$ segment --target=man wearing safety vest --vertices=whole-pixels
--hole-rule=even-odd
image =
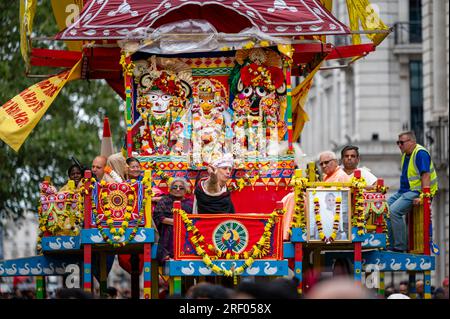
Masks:
[[[406,226],[403,217],[411,210],[412,206],[420,204],[421,198],[421,193],[424,187],[430,187],[431,195],[434,196],[438,188],[437,177],[429,152],[422,146],[417,144],[415,133],[410,131],[399,134],[397,144],[402,152],[400,186],[400,189],[388,199],[388,203],[390,210],[390,223],[388,220],[388,226],[390,246],[389,250],[403,252],[407,251]]]

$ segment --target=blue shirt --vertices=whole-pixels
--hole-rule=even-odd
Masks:
[[[422,150],[419,150],[416,156],[416,165],[419,171],[419,175],[422,175],[424,173],[429,173],[430,171],[430,164],[431,160],[429,155],[426,151]],[[400,186],[399,193],[404,193],[410,191],[410,187],[407,175],[407,171],[410,159],[410,156],[406,155],[405,154],[405,158],[401,176],[400,179]]]

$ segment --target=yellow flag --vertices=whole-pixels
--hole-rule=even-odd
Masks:
[[[7,144],[17,152],[30,133],[40,120],[65,84],[72,80],[80,78],[81,60],[70,70],[64,71],[52,77],[31,86],[4,104],[0,109],[0,138]]]
[[[377,7],[372,5],[368,0],[347,0],[347,6],[349,17],[351,31],[359,31],[360,23],[364,31],[379,31],[383,30],[388,31],[389,27],[382,21],[377,12]],[[386,38],[389,33],[387,32],[385,33],[377,33],[367,34],[367,37],[377,46]],[[353,44],[361,44],[361,38],[359,34],[353,34]]]
[[[26,69],[29,70],[29,50],[30,50],[28,37],[31,36],[34,17],[35,14],[37,1],[35,0],[20,0],[20,33],[21,53],[25,62]]]
[[[293,119],[294,125],[293,140],[295,141],[299,138],[302,131],[306,122],[310,120],[304,108],[307,101],[309,92],[312,85],[314,76],[317,72],[321,66],[322,62],[316,66],[314,70],[310,72],[306,78],[296,87],[292,90],[292,101],[293,117],[295,116],[295,120]]]

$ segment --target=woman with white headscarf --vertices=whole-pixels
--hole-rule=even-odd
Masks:
[[[199,213],[221,213],[234,214],[235,212],[233,204],[231,200],[231,194],[226,185],[229,178],[230,178],[233,167],[233,159],[231,154],[225,154],[222,158],[218,159],[208,166],[208,170],[209,176],[200,180],[197,185],[194,192],[195,197],[194,200],[194,214]]]

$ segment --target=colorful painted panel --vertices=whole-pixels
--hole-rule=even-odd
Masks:
[[[368,192],[363,194],[364,196],[364,211],[366,223],[366,230],[369,232],[375,232],[379,227],[379,229],[383,227],[385,222],[385,215],[389,212],[389,208],[387,202],[385,194],[381,193],[376,193]]]
[[[79,194],[75,192],[71,192],[65,191],[61,192],[57,192],[55,187],[46,182],[40,184],[40,206],[38,212],[39,212],[40,226],[45,235],[78,235],[79,231],[80,231],[83,218],[82,212],[79,212],[77,206]]]
[[[165,274],[172,276],[216,276],[216,274],[201,261],[191,260],[193,261],[181,261],[171,260],[166,263]],[[256,260],[251,267],[245,269],[245,271],[239,276],[288,276],[288,260]],[[232,268],[237,268],[243,265],[245,261],[243,260],[238,260],[234,261],[214,261],[213,264],[225,270],[228,270]]]
[[[139,218],[139,214],[143,214],[143,205],[142,207],[144,193],[143,186],[139,181],[132,184],[128,183],[107,183],[103,185],[96,183],[93,192],[93,200],[94,204],[93,209],[96,213],[93,212],[92,221],[92,225],[95,225],[96,214],[104,225],[108,219],[106,215],[110,215],[114,222],[114,226],[120,226],[125,219],[125,213],[131,213],[131,217],[128,224],[133,227]],[[145,213],[142,218],[141,225],[145,225]]]
[[[211,245],[216,250],[220,250],[223,254],[224,259],[227,253],[231,255],[238,254],[242,254],[251,250],[253,246],[262,238],[265,226],[270,219],[270,215],[262,214],[235,215],[213,214],[202,214],[200,215],[188,215],[188,216],[204,238],[204,245],[209,255],[214,256],[214,252],[207,248]],[[180,215],[175,215],[174,228],[177,232],[174,235],[174,256],[175,260],[190,259],[202,259],[196,254],[195,249],[191,241],[192,233],[186,231],[185,225]],[[277,218],[277,222],[274,225],[270,237],[270,249],[264,259],[282,259],[282,223],[281,218]]]

